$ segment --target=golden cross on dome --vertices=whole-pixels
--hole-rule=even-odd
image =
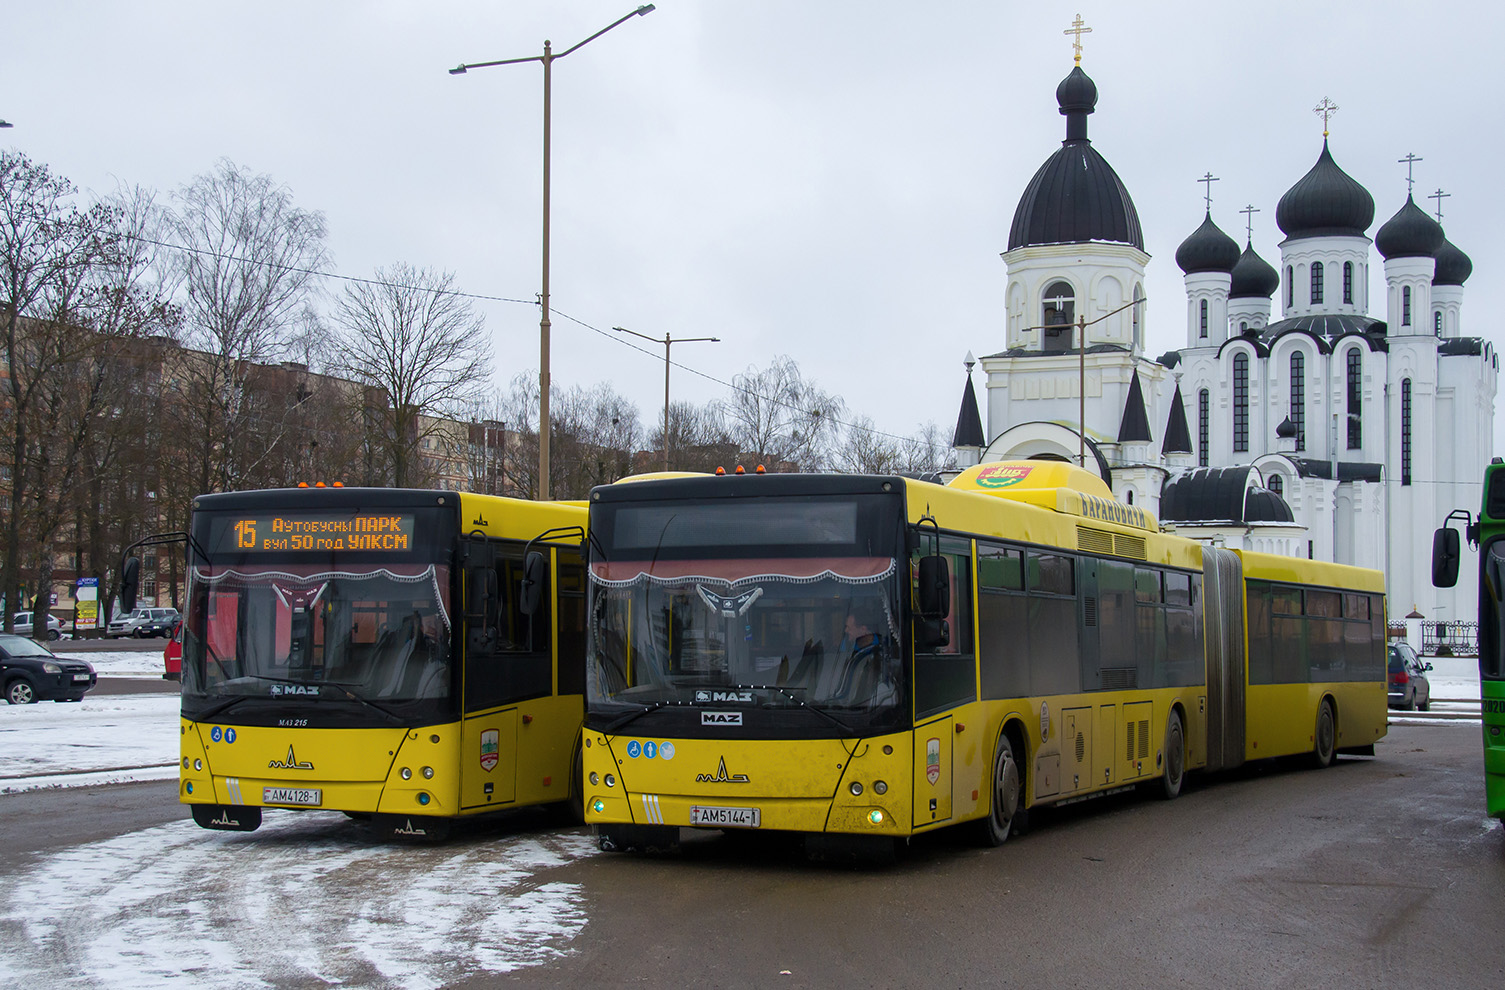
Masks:
[[[1336,112],[1340,108],[1327,97],[1325,95],[1323,99],[1313,110],[1314,113],[1320,115],[1323,119],[1323,135],[1325,139],[1329,136],[1328,122],[1331,115]]]
[[[1086,26],[1078,12],[1070,27],[1062,32],[1066,35],[1075,35],[1073,42],[1075,64],[1080,65],[1082,52],[1081,35],[1087,33],[1091,33],[1093,29]]]
[[[1407,164],[1408,168],[1408,175],[1407,179],[1408,187],[1408,196],[1411,195],[1413,188],[1413,168],[1415,162],[1423,161],[1424,159],[1408,152],[1408,155],[1396,162]]]
[[[1430,194],[1425,198],[1430,198],[1436,200],[1436,217],[1439,223],[1443,217],[1441,207],[1443,198],[1448,198],[1452,195],[1445,192],[1439,187],[1434,194]]]
[[[1255,208],[1250,204],[1239,212],[1246,215],[1246,232],[1248,240],[1252,243],[1252,214],[1256,212],[1260,212],[1260,209]]]

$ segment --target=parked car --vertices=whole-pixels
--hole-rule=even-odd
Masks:
[[[14,616],[13,630],[16,635],[28,637],[33,637],[34,613],[30,612],[19,612]],[[48,614],[47,631],[44,638],[49,641],[55,641],[61,639],[62,629],[61,623],[56,616]]]
[[[1392,644],[1389,649],[1388,676],[1389,687],[1388,702],[1390,707],[1408,710],[1428,711],[1430,704],[1430,685],[1425,673],[1433,669],[1433,664],[1423,661],[1408,644],[1401,642]]]
[[[163,678],[176,681],[181,679],[181,663],[183,628],[183,623],[181,619],[174,623],[163,653],[164,667]]]
[[[0,680],[7,702],[13,705],[34,703],[40,700],[81,701],[86,691],[95,685],[97,678],[94,668],[87,662],[71,658],[58,657],[44,645],[24,636],[0,634]]]
[[[109,638],[128,636],[143,638],[158,636],[169,636],[174,623],[180,619],[179,610],[171,608],[141,607],[123,615],[119,615],[112,619],[107,626],[105,636]]]

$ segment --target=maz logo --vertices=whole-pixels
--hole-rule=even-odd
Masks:
[[[728,775],[726,769],[724,757],[720,757],[717,776],[713,777],[706,774],[698,774],[695,782],[714,782],[745,783],[749,782],[749,778],[746,774]]]
[[[222,826],[234,828],[240,828],[241,824],[238,819],[231,819],[228,814],[228,809],[225,809],[219,818],[211,820],[210,825]]]
[[[422,828],[414,829],[411,823],[411,819],[406,819],[404,827],[398,828],[394,828],[392,834],[396,835],[419,836],[426,836],[427,832]]]
[[[295,756],[293,747],[290,745],[286,761],[273,760],[269,762],[268,767],[275,769],[289,769],[314,770],[314,765],[308,762],[299,762]]]
[[[701,725],[706,726],[739,726],[743,724],[741,712],[715,712],[703,711],[701,715]]]

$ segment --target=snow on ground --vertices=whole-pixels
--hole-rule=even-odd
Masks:
[[[587,921],[581,885],[548,879],[547,872],[594,853],[592,839],[578,832],[477,837],[436,847],[376,845],[341,814],[309,812],[271,816],[256,833],[211,832],[181,821],[51,853],[21,868],[0,891],[0,985],[127,990],[165,986],[253,988],[315,984],[422,989],[547,962],[564,954]]]

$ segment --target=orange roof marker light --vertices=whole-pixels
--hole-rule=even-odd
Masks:
[[[325,483],[321,481],[315,483],[314,487],[319,488],[323,488],[327,487]]]
[[[726,473],[725,468],[719,465],[716,469],[715,474],[718,476],[724,476]]]
[[[744,468],[741,464],[735,466],[735,474],[742,475],[746,473]]]
[[[307,482],[299,482],[298,485],[299,488],[308,488],[309,486]]]
[[[337,481],[333,483],[333,487],[338,488],[344,488],[343,482]]]
[[[766,473],[765,467],[761,464],[758,464],[755,469],[755,473],[760,475]]]

